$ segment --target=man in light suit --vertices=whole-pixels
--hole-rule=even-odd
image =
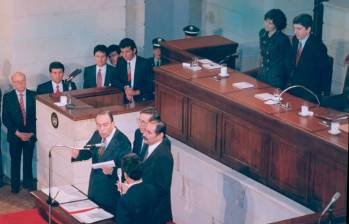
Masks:
[[[14,89],[4,95],[3,104],[2,119],[4,124],[7,128],[7,141],[9,141],[11,161],[11,189],[13,193],[18,193],[20,189],[20,177],[21,157],[23,151],[23,187],[32,190],[36,188],[33,178],[32,167],[32,163],[35,141],[36,143],[36,119],[35,96],[35,92],[31,91],[26,88],[26,76],[20,72],[16,72],[11,77],[11,83]]]
[[[144,183],[150,184],[154,185],[157,191],[158,196],[159,200],[158,206],[154,207],[157,220],[154,220],[154,224],[155,223],[163,224],[172,221],[171,200],[171,187],[173,168],[173,158],[171,152],[171,144],[169,140],[166,136],[166,125],[162,122],[157,120],[153,120],[148,122],[146,130],[144,134],[144,142],[149,145],[146,153],[144,159],[143,170],[143,174],[142,178]]]
[[[116,69],[112,66],[107,64],[107,62],[108,48],[104,45],[97,45],[94,49],[94,55],[96,63],[95,65],[92,65],[84,68],[84,81],[83,88],[91,88],[98,87],[100,88],[109,86],[113,86],[117,85],[115,83],[117,79],[117,74]]]
[[[121,198],[118,204],[118,207],[116,215],[116,223],[121,224],[134,224],[138,223],[147,224],[154,224],[154,218],[159,214],[154,214],[154,209],[157,205],[158,202],[157,197],[157,193],[156,189],[153,185],[142,182],[142,176],[143,170],[142,163],[140,159],[135,153],[130,153],[123,157],[122,162],[122,168],[127,186],[128,186],[127,190]]]
[[[151,66],[145,58],[135,55],[137,54],[137,50],[135,42],[131,39],[125,38],[121,40],[119,46],[121,50],[122,58],[119,59],[117,65],[118,80],[117,85],[118,89],[124,92],[128,102],[136,101],[135,102],[145,101],[154,99],[154,80]]]
[[[143,136],[146,130],[147,125],[150,120],[160,120],[160,115],[158,111],[155,107],[147,107],[140,111],[140,114],[137,120],[139,128],[135,131],[134,135],[134,139],[132,152],[136,153],[140,158],[142,160],[143,160],[145,155],[146,149],[148,145],[144,143]]]
[[[116,174],[117,168],[121,167],[121,161],[122,157],[131,151],[131,144],[127,137],[119,130],[115,126],[111,112],[107,111],[103,111],[98,113],[95,120],[97,129],[93,134],[91,138],[86,144],[94,144],[103,142],[106,146],[102,147],[94,147],[90,150],[73,150],[72,155],[73,161],[86,160],[92,158],[92,164],[113,160],[115,164],[115,168],[108,167],[104,167],[101,169],[92,169],[90,175],[89,187],[88,192],[88,197],[95,202],[102,208],[111,213],[114,214],[116,210],[116,206],[120,197],[120,195],[115,185],[118,179]]]
[[[69,89],[69,83],[62,81],[64,74],[64,65],[60,62],[52,62],[49,66],[49,70],[51,79],[52,80],[41,84],[37,86],[37,93],[38,95],[43,94],[53,93],[54,95],[59,96],[63,93],[61,92],[68,91]],[[71,87],[71,90],[76,90],[76,86],[74,82],[70,83]]]
[[[311,33],[312,21],[312,17],[307,14],[302,14],[297,16],[293,20],[293,26],[295,35],[292,39],[292,46],[288,65],[289,75],[288,86],[297,85],[302,85],[314,92],[316,95],[320,96],[328,84],[325,80],[328,80],[328,76],[330,75],[329,60],[327,54],[327,48],[322,42]],[[308,100],[315,101],[314,97],[302,89],[294,89],[290,91],[293,95],[301,97]]]

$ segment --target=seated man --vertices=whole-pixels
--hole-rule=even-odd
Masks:
[[[120,56],[121,51],[119,46],[113,44],[108,47],[108,57],[110,65],[114,66],[115,67],[116,67],[118,59]]]
[[[121,161],[122,157],[131,151],[131,144],[127,137],[120,131],[115,126],[111,112],[107,111],[103,111],[98,113],[95,120],[97,128],[90,139],[87,144],[105,143],[105,146],[100,148],[94,147],[90,150],[72,150],[72,156],[73,160],[86,160],[92,158],[92,164],[113,160],[115,164],[115,168],[106,167],[99,169],[92,169],[90,175],[89,187],[88,192],[88,197],[99,205],[100,207],[113,214],[115,213],[117,203],[120,197],[120,195],[116,188],[115,184],[118,179],[116,173],[117,168],[121,166]]]
[[[160,120],[160,115],[158,111],[155,107],[147,107],[140,111],[140,114],[138,119],[138,124],[139,128],[135,130],[133,146],[132,152],[136,153],[140,158],[142,160],[144,159],[145,153],[148,146],[148,145],[144,143],[143,136],[146,130],[147,125],[150,120]]]
[[[94,49],[93,53],[95,58],[96,64],[91,66],[85,67],[83,77],[84,75],[84,81],[83,88],[91,88],[98,87],[100,88],[108,86],[113,86],[117,85],[115,84],[117,77],[116,69],[112,66],[107,64],[107,62],[108,48],[104,45],[97,45]]]
[[[153,57],[152,57],[148,59],[152,67],[155,67],[163,65],[168,63],[168,61],[164,58],[162,57],[161,52],[161,42],[165,41],[165,40],[159,37],[158,38],[154,38],[152,41],[153,49]]]
[[[117,84],[119,89],[124,91],[127,101],[130,102],[134,101],[137,102],[150,100],[154,99],[154,89],[153,76],[151,67],[145,58],[137,56],[137,50],[135,42],[131,39],[127,38],[124,38],[119,45],[122,54],[122,58],[119,58],[117,66],[118,76],[118,80]]]
[[[200,31],[201,30],[197,27],[193,25],[189,25],[185,27],[184,26],[183,31],[185,35],[185,38],[192,38],[198,36],[198,35]]]
[[[21,164],[22,152],[23,154],[23,187],[32,190],[36,189],[33,177],[32,164],[35,143],[36,141],[36,115],[35,92],[26,88],[26,77],[24,73],[20,72],[15,72],[11,77],[11,83],[14,89],[4,95],[3,100],[2,120],[7,130],[7,140],[9,143],[9,148],[11,160],[11,192],[16,193],[20,192]]]
[[[52,62],[49,66],[49,70],[51,79],[52,80],[41,84],[37,86],[37,94],[43,94],[54,93],[54,95],[59,96],[61,95],[63,91],[68,91],[69,89],[69,83],[62,81],[64,74],[64,65],[60,62]],[[71,82],[71,90],[76,90],[76,86],[74,82]]]
[[[153,216],[154,217],[158,216],[154,213],[154,208],[158,204],[157,197],[157,193],[155,188],[153,185],[144,183],[141,178],[143,169],[141,160],[137,155],[133,153],[129,153],[123,157],[121,164],[125,179],[127,189],[120,189],[124,194],[119,201],[116,216],[116,223],[121,224],[134,224],[138,223],[149,224],[154,224]]]

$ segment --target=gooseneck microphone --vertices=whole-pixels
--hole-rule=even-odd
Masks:
[[[88,144],[87,144],[83,147],[86,148],[90,148],[97,147],[98,148],[107,146],[105,145],[107,144],[100,142],[102,143]]]
[[[78,69],[74,70],[69,76],[68,74],[68,78],[65,79],[65,82],[69,82],[73,80],[76,76],[82,72],[82,69]]]
[[[322,223],[321,222],[321,219],[324,214],[328,211],[329,213],[329,223],[332,224],[333,222],[333,208],[336,201],[340,198],[341,194],[338,192],[336,192],[331,199],[329,203],[322,212],[318,220],[318,224]]]

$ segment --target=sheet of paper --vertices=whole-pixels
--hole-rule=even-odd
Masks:
[[[95,208],[97,209],[94,209],[87,211],[74,214],[72,214],[72,216],[82,223],[92,223],[107,219],[113,218],[113,215],[107,212],[100,208]]]
[[[65,203],[69,202],[82,200],[87,199],[87,196],[82,193],[77,189],[70,185],[65,185],[63,186],[57,186],[51,187],[51,197],[60,203]],[[47,196],[49,193],[49,188],[43,188],[45,189],[41,189]]]
[[[95,169],[99,169],[103,167],[108,167],[112,168],[115,167],[115,163],[114,160],[111,160],[109,161],[97,163],[92,164],[92,168]]]
[[[215,63],[211,61],[212,60],[206,59],[200,59],[198,60],[201,64],[202,63],[206,64]]]
[[[64,203],[65,204],[60,204],[60,208],[61,207],[66,211],[69,213],[76,213],[89,210],[89,209],[98,208],[98,205],[96,204],[92,201],[88,199],[86,200],[79,201]]]
[[[254,97],[256,98],[264,101],[269,100],[274,100],[276,97],[269,93],[258,93],[260,94],[255,94]]]
[[[246,82],[236,82],[238,83],[233,83],[232,85],[237,88],[242,89],[244,89],[254,87],[254,85],[250,83]]]
[[[188,68],[191,69],[193,71],[198,71],[202,69],[200,66],[192,66]]]
[[[201,65],[203,66],[202,67],[209,70],[212,69],[217,69],[221,67],[219,64],[213,63],[205,63]]]

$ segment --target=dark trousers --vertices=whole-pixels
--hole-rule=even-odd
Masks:
[[[25,142],[21,141],[17,141],[15,142],[11,142],[10,145],[11,167],[11,185],[12,189],[17,190],[20,188],[20,172],[21,162],[22,150],[23,152],[23,184],[28,186],[32,184],[33,182],[32,163],[34,147],[34,142],[30,141]]]
[[[0,147],[0,188],[3,184],[3,171],[2,158],[1,145]]]

